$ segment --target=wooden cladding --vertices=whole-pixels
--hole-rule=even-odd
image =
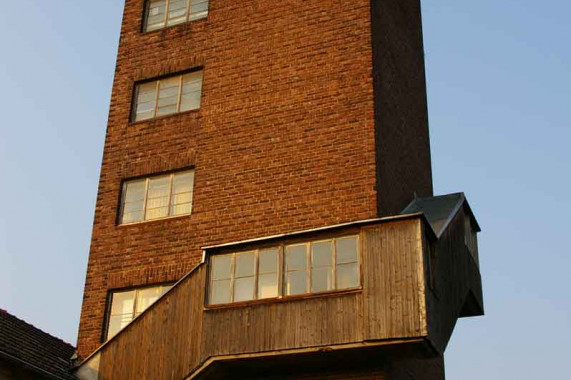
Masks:
[[[426,335],[425,295],[422,238],[423,221],[419,216],[406,219],[386,222],[329,233],[319,232],[302,240],[290,238],[277,242],[278,246],[308,241],[321,241],[339,236],[358,236],[362,244],[362,289],[293,299],[273,300],[221,308],[206,308],[205,303],[208,268],[203,263],[168,293],[100,350],[99,378],[107,380],[135,379],[139,380],[184,379],[209,359],[231,355],[271,353],[280,350],[291,350],[338,345],[363,344],[367,342],[394,339],[420,338]],[[252,251],[267,248],[269,243],[254,243],[243,249]],[[238,251],[224,248],[227,252]]]

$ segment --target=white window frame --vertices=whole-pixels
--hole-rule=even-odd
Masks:
[[[293,299],[301,297],[334,293],[357,290],[362,288],[362,270],[361,266],[362,260],[361,256],[362,252],[360,234],[349,234],[334,237],[307,241],[303,241],[287,244],[283,243],[266,247],[253,249],[239,250],[232,252],[212,255],[209,260],[207,301],[206,304],[209,307],[216,307],[228,305],[270,300],[285,299]],[[357,285],[354,287],[338,289],[337,280],[337,241],[346,238],[355,238],[357,250],[357,259],[356,263],[358,271]],[[312,286],[312,244],[320,242],[331,242],[332,246],[332,289],[314,292],[311,290]],[[304,244],[307,248],[306,263],[306,292],[292,295],[287,295],[287,281],[286,250],[288,246],[298,246]],[[234,302],[234,288],[236,265],[236,256],[240,253],[254,252],[255,256],[254,296],[251,300]],[[259,274],[259,252],[270,249],[277,249],[278,253],[278,295],[275,297],[263,298],[258,298]],[[231,256],[231,275],[229,287],[230,295],[228,303],[211,303],[214,281],[212,276],[213,266],[213,256]]]
[[[145,3],[144,19],[143,24],[143,32],[147,33],[171,27],[185,23],[193,21],[197,21],[208,17],[210,4],[210,0],[191,0],[187,0],[185,15],[185,20],[174,24],[168,24],[169,7],[172,0],[165,0],[165,14],[164,18],[162,22],[163,26],[152,29],[149,30],[149,17],[151,2],[151,0],[146,0]],[[192,6],[192,1],[196,1],[198,3],[207,3],[206,13],[202,17],[194,18],[191,12]]]
[[[193,169],[186,170],[178,171],[168,174],[161,174],[135,179],[123,181],[119,216],[118,221],[118,225],[128,225],[148,222],[191,215],[193,206],[194,194],[194,186],[195,178],[194,180],[195,170]],[[149,181],[164,176],[169,176],[169,188],[168,211],[168,215],[164,217],[149,219],[146,218],[148,198]],[[185,174],[184,173],[193,173],[193,178],[191,190],[190,210],[188,213],[180,214],[171,214],[172,207],[171,203],[173,195],[173,184],[175,175]],[[129,222],[123,222],[124,212],[126,202],[125,202],[127,194],[127,187],[129,183],[139,182],[145,180],[145,190],[142,213],[143,216],[141,220]]]
[[[139,315],[143,313],[149,308],[156,302],[174,286],[174,283],[161,283],[163,284],[152,285],[129,289],[113,290],[109,292],[108,309],[106,315],[105,321],[104,336],[104,341],[107,341],[113,337],[109,337],[111,317],[113,317],[112,313],[113,305],[113,299],[114,295],[122,293],[134,292],[133,309],[131,315],[131,319],[126,326],[116,332],[114,336],[121,332],[125,327],[138,317],[137,313],[138,301],[140,292],[145,290],[157,288],[160,289],[167,288],[157,300],[151,304],[144,310],[139,313]]]
[[[156,79],[147,80],[135,83],[132,105],[131,120],[132,123],[147,121],[163,117],[167,117],[185,112],[197,111],[201,108],[202,98],[202,87],[204,79],[204,71],[202,67],[181,73],[167,76]],[[180,111],[183,95],[183,87],[184,83],[183,80],[184,76],[192,73],[200,73],[201,77],[199,95],[199,102],[198,107]],[[173,79],[179,79],[176,109],[176,111],[172,113],[162,115],[158,115],[159,109],[159,99],[161,88],[161,83]],[[137,112],[139,105],[138,101],[139,97],[139,92],[142,85],[151,84],[155,83],[153,116],[147,118],[137,119]]]
[[[281,284],[282,250],[282,246],[270,246],[268,247],[233,252],[231,253],[219,254],[215,256],[231,256],[231,274],[229,288],[230,293],[229,304],[240,302],[240,303],[279,298],[281,295]],[[278,282],[277,286],[278,294],[276,297],[258,298],[259,276],[259,262],[260,252],[263,251],[271,250],[273,249],[277,249],[278,261],[277,274]],[[236,258],[238,254],[253,253],[254,255],[254,280],[253,297],[251,300],[239,301],[234,302],[235,296],[235,289],[234,287],[236,278]],[[213,284],[214,281],[212,277],[213,261],[211,257],[210,262],[208,292],[208,306],[214,306],[223,305],[226,303],[214,304],[211,303],[212,293],[214,289]]]

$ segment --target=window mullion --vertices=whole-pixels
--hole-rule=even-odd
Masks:
[[[190,21],[190,17],[191,9],[192,0],[187,0],[186,13],[186,18],[185,16],[186,22],[188,22]]]
[[[164,26],[167,27],[168,25],[169,17],[168,17],[170,5],[170,0],[166,0],[165,9],[165,13]]]
[[[131,322],[136,316],[136,312],[138,305],[137,306],[138,300],[138,298],[139,290],[137,289],[134,294],[133,308],[131,318]]]
[[[233,303],[234,301],[234,290],[235,274],[236,264],[235,266],[236,257],[236,253],[232,254],[231,266],[231,270],[230,289],[230,302]]]
[[[155,98],[155,104],[153,117],[157,117],[158,111],[159,96],[160,88],[160,80],[157,80],[156,88],[155,91],[156,91]]]
[[[285,250],[283,245],[281,245],[278,249],[278,266],[277,270],[278,282],[278,298],[283,296],[285,293],[283,288],[284,286],[285,280],[284,282],[285,271],[284,262],[285,264],[284,255],[284,250]]]
[[[180,107],[181,103],[183,82],[183,76],[185,75],[180,75],[179,84],[179,89],[177,99],[177,105],[176,110],[177,108],[177,113],[180,112]]]
[[[173,193],[172,195],[173,190],[174,174],[173,172],[170,176],[169,187],[168,207],[168,216],[172,216],[174,207],[172,207],[172,201]]]
[[[336,276],[337,266],[336,261],[336,257],[337,259],[336,253],[337,239],[333,239],[332,242],[332,256],[333,254],[332,261],[332,288],[333,290],[337,289]]]
[[[312,244],[310,243],[306,243],[306,247],[307,257],[306,256],[307,263],[306,276],[307,282],[306,289],[306,293],[311,293],[312,285]]]
[[[145,185],[144,204],[143,210],[142,221],[146,220],[146,214],[148,199],[149,182],[149,178],[148,177],[145,181]]]
[[[254,292],[252,300],[253,299],[254,300],[258,299],[258,283],[259,263],[259,251],[261,250],[257,249],[259,250],[255,250],[254,257],[255,261],[254,270],[254,287],[253,292]]]

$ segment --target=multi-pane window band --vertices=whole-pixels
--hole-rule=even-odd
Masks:
[[[218,255],[212,255],[210,262],[210,279],[208,305],[217,305],[271,298],[286,297],[358,288],[360,284],[359,236],[353,235],[325,240],[299,243],[277,247]]]
[[[200,108],[202,90],[203,70],[195,70],[187,73],[171,76],[160,79],[148,81],[136,84],[132,120],[135,122],[192,110],[196,110]]]
[[[122,197],[119,224],[127,224],[191,214],[192,206],[194,179],[194,170],[187,170],[178,172],[125,181],[123,185]]]
[[[110,339],[120,331],[134,319],[148,308],[170,289],[173,286],[171,284],[147,287],[122,291],[118,291],[110,293],[110,303],[106,329],[105,340]]]
[[[199,19],[206,18],[208,14],[208,0],[147,0],[145,16],[145,24],[144,31],[147,32]]]

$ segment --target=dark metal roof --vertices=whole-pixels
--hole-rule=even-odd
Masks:
[[[32,371],[55,379],[70,380],[77,379],[70,373],[71,363],[70,359],[75,351],[75,347],[21,320],[5,311],[0,309],[0,357],[27,368]]]
[[[464,193],[454,193],[446,195],[429,197],[417,197],[400,213],[405,214],[416,212],[422,212],[433,228],[437,236],[440,237],[459,210],[464,206],[471,217],[477,231],[481,230],[469,206]]]

